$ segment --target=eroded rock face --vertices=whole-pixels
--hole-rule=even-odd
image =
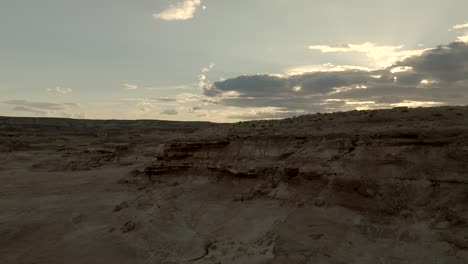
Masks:
[[[277,121],[261,121],[211,127],[188,133],[144,132],[131,131],[106,133],[91,130],[84,134],[66,134],[61,141],[43,143],[51,132],[41,131],[30,134],[9,129],[1,137],[15,140],[1,145],[7,152],[1,156],[0,173],[5,184],[1,189],[6,198],[1,203],[8,213],[0,215],[0,249],[1,263],[18,263],[37,260],[47,263],[90,263],[94,260],[117,263],[435,263],[468,263],[468,107],[444,107],[423,109],[400,109],[315,115]],[[44,237],[57,242],[52,245],[38,245],[33,238]],[[89,246],[82,248],[88,254],[78,255],[70,249],[84,244]],[[25,198],[18,190],[32,190]]]
[[[217,141],[173,142],[164,145],[161,153],[153,164],[145,169],[146,175],[154,180],[161,179],[167,176],[188,175],[204,175],[227,179],[231,178],[264,180],[277,184],[282,182],[299,185],[310,182],[320,182],[326,184],[330,192],[350,196],[351,200],[343,199],[342,205],[360,206],[360,202],[353,203],[353,199],[383,201],[390,203],[397,203],[381,209],[381,204],[376,204],[376,209],[397,212],[411,206],[440,202],[443,197],[450,194],[444,193],[444,189],[468,185],[468,180],[464,172],[468,171],[467,153],[468,134],[461,129],[458,133],[451,135],[423,132],[414,132],[416,136],[408,136],[397,131],[375,134],[366,133],[315,135],[300,137],[263,135],[244,138],[224,139]],[[334,195],[334,200],[338,202],[339,198]]]

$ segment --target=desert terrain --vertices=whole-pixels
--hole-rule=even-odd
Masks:
[[[86,120],[0,117],[0,264],[85,264],[230,263],[391,264],[468,264],[468,106],[449,107],[375,110],[317,114],[279,120],[243,122],[234,124],[220,124],[197,122]]]

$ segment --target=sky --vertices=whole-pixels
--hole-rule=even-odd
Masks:
[[[387,108],[406,106],[468,105],[468,0],[395,0],[391,1],[367,0],[134,0],[0,0],[0,116],[62,117],[96,119],[133,119],[198,120],[218,122],[235,122],[244,120],[282,118],[312,113]]]

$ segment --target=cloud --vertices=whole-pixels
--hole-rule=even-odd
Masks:
[[[457,24],[452,27],[449,31],[465,29],[468,29],[468,23],[464,23],[462,24]],[[468,44],[468,31],[465,31],[464,35],[460,36],[457,37],[457,41],[463,42],[467,42]]]
[[[68,94],[73,92],[74,91],[70,88],[54,87],[56,88],[48,88],[47,90],[48,92],[52,92],[64,94]]]
[[[237,92],[241,98],[262,98],[269,97],[273,98],[294,97],[299,97],[324,94],[330,93],[336,88],[354,85],[364,85],[373,80],[368,71],[350,70],[349,71],[329,72],[323,72],[307,73],[300,75],[296,75],[285,77],[281,77],[265,74],[261,75],[241,76],[219,82],[215,82],[212,88],[205,90],[205,95],[222,95],[226,93],[230,93]]]
[[[176,98],[168,97],[160,97],[156,98],[150,98],[157,101],[166,102],[177,102],[177,99]]]
[[[55,111],[60,110],[65,110],[70,108],[71,107],[78,107],[78,105],[73,103],[62,103],[64,104],[45,102],[37,102],[25,100],[7,100],[9,101],[4,101],[1,103],[17,106],[27,107],[39,109]]]
[[[468,43],[468,33],[465,34],[465,35],[457,37],[457,41],[458,39],[459,41]]]
[[[321,72],[338,72],[352,70],[356,70],[369,71],[373,70],[373,69],[366,67],[361,66],[341,65],[335,65],[330,63],[326,63],[326,64],[319,65],[315,65],[303,66],[291,68],[286,70],[286,75],[290,76],[295,75],[301,75],[306,73]]]
[[[427,79],[431,79],[451,83],[468,79],[468,43],[458,42],[454,42],[448,45],[442,45],[434,49],[429,50],[418,56],[411,57],[397,64],[399,66],[408,67],[412,67],[415,72],[423,75]]]
[[[202,68],[200,74],[196,77],[198,77],[198,87],[202,89],[208,88],[211,85],[206,76],[207,73],[211,71],[214,68],[215,64],[213,63],[209,63],[211,64],[207,67]]]
[[[149,103],[158,103],[162,102],[167,103],[177,102],[178,103],[199,102],[204,99],[206,99],[207,98],[203,95],[196,93],[179,93],[179,94],[169,97],[161,97],[139,98],[125,98],[120,100],[127,101],[136,101],[140,103],[142,102]]]
[[[19,112],[23,112],[32,113],[37,116],[59,117],[76,118],[84,118],[85,115],[82,113],[76,113],[79,107],[79,105],[75,103],[60,103],[42,102],[23,100],[9,100],[0,102],[1,103],[13,106],[12,111]]]
[[[468,28],[468,23],[464,23],[462,24],[457,24],[452,27],[452,29],[456,29],[455,30],[461,29]]]
[[[162,12],[153,14],[154,19],[160,19],[169,21],[176,20],[187,20],[193,18],[195,13],[197,9],[201,4],[201,0],[185,0],[181,2],[178,2],[180,3],[170,5],[167,9],[163,10]],[[206,7],[202,8],[206,10]]]
[[[134,84],[124,84],[122,85],[123,89],[128,90],[134,90],[138,89],[138,86]]]
[[[145,89],[150,90],[186,90],[190,89],[194,87],[196,87],[197,84],[183,84],[181,85],[177,85],[159,86],[145,87]]]
[[[165,110],[159,113],[162,115],[178,115],[178,111],[176,110]]]
[[[313,45],[309,46],[309,49],[314,50],[319,50],[324,53],[337,52],[357,52],[366,54],[370,58],[374,60],[377,66],[382,67],[388,67],[396,62],[412,56],[416,56],[419,55],[427,49],[407,50],[403,50],[404,45],[396,46],[380,46],[373,43],[368,42],[361,44],[352,44],[330,45]]]
[[[19,111],[32,113],[38,116],[46,116],[48,112],[39,110],[33,108],[21,106],[17,106],[13,108],[12,111]]]
[[[361,109],[387,108],[398,106],[429,106],[449,104],[456,105],[462,105],[468,102],[468,49],[468,43],[460,42],[454,42],[449,44],[426,50],[409,57],[403,56],[403,60],[395,62],[392,66],[377,70],[363,69],[330,65],[310,71],[305,70],[289,71],[285,74],[244,75],[217,82],[204,88],[204,95],[220,105],[227,107],[235,107],[242,110],[256,109],[254,113],[239,110],[239,114],[229,115],[233,118],[270,118],[297,115],[296,113],[307,113]],[[349,49],[348,46],[340,46],[335,49]],[[258,109],[268,109],[264,111]]]

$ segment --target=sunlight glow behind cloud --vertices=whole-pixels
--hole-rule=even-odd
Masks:
[[[336,65],[329,63],[325,63],[327,64],[317,65],[313,65],[303,66],[291,68],[286,70],[286,75],[288,76],[301,75],[306,73],[323,72],[339,72],[353,70],[369,71],[373,70],[373,69],[366,67],[361,66],[341,65]],[[281,74],[277,75],[281,77]]]
[[[468,33],[462,36],[460,36],[457,38],[459,41],[466,42],[468,43]]]
[[[387,67],[392,65],[396,62],[408,58],[408,57],[421,55],[421,54],[428,49],[412,50],[402,50],[403,45],[397,46],[379,46],[373,43],[368,42],[361,44],[354,44],[332,45],[313,45],[309,46],[309,49],[314,50],[319,50],[324,53],[339,52],[357,52],[364,53],[370,58],[374,60],[377,66],[382,67]]]

